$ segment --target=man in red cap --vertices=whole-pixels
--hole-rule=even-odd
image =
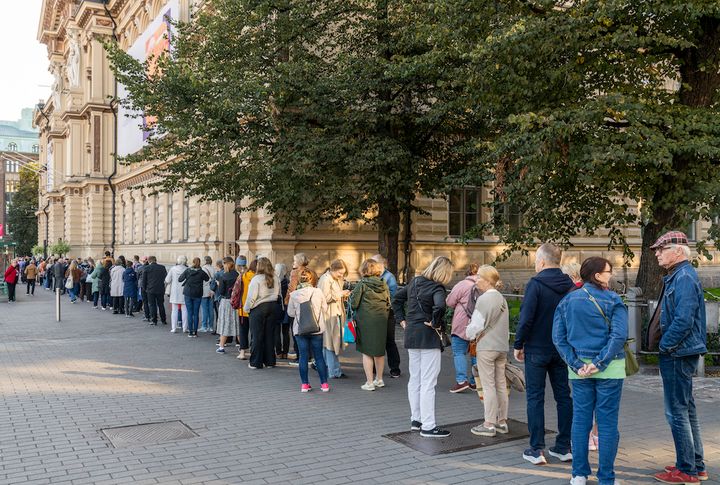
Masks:
[[[687,236],[683,232],[672,231],[661,236],[652,246],[660,266],[667,270],[667,274],[663,279],[664,287],[661,299],[659,320],[662,334],[659,342],[660,370],[663,382],[665,411],[671,430],[676,451],[676,462],[674,466],[667,466],[663,472],[653,475],[657,481],[672,484],[692,484],[709,478],[705,468],[700,430],[692,389],[692,376],[697,371],[699,357],[707,352],[706,343],[706,320],[703,290],[695,269],[689,262],[690,252]]]

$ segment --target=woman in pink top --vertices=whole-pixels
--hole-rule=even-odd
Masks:
[[[456,284],[446,299],[446,305],[454,310],[452,321],[451,342],[456,378],[456,383],[449,391],[453,393],[461,392],[469,388],[476,390],[474,378],[472,372],[468,372],[467,357],[469,341],[465,339],[465,332],[470,320],[474,306],[473,296],[477,297],[479,293],[476,287],[476,276],[479,266],[472,262],[465,273],[466,278]],[[471,357],[471,364],[475,364],[475,357]]]

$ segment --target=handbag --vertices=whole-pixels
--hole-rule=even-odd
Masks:
[[[298,324],[298,335],[305,336],[316,334],[320,332],[320,328],[319,324],[320,314],[316,316],[312,307],[312,300],[311,298],[307,301],[300,303],[299,308],[299,314],[296,319]]]
[[[67,277],[65,284],[65,288],[68,289],[72,289],[74,286],[72,275],[71,275]]]
[[[353,312],[349,300],[347,306],[346,318],[343,327],[343,343],[355,343],[357,338],[357,328]]]
[[[639,364],[634,354],[628,345],[636,340],[632,338],[626,340],[624,344],[625,364],[625,372],[627,377],[634,375],[639,371]],[[611,323],[594,297],[583,287],[582,289],[585,291],[589,298],[594,304],[604,319],[609,328],[611,329]]]

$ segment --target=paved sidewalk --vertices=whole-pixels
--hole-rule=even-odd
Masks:
[[[385,378],[386,388],[373,392],[361,391],[362,375],[359,356],[353,351],[341,357],[349,379],[331,382],[332,392],[300,394],[297,368],[283,367],[252,371],[232,353],[215,354],[215,337],[202,333],[198,339],[170,333],[168,327],[150,327],[135,319],[92,310],[90,304],[71,304],[63,297],[63,322],[55,323],[51,293],[39,289],[33,299],[20,292],[17,304],[0,303],[0,360],[3,370],[0,380],[0,484],[42,484],[135,483],[186,484],[343,483],[448,484],[453,483],[544,484],[569,482],[569,466],[552,460],[548,466],[534,467],[520,458],[526,442],[517,442],[447,455],[426,456],[380,436],[407,429],[409,422],[405,375],[400,379]],[[662,412],[662,393],[654,390],[639,392],[634,388],[647,386],[643,380],[628,379],[621,407],[621,448],[616,467],[624,484],[655,483],[649,474],[674,461],[671,436]],[[101,435],[100,428],[173,420],[181,420],[199,435],[191,440],[114,449]],[[456,395],[446,392],[453,380],[451,356],[446,351],[437,396],[437,421],[442,424],[481,418],[482,405],[473,393]],[[698,401],[709,471],[712,478],[720,476],[720,415],[717,402]],[[512,393],[509,417],[525,421],[525,395]],[[547,428],[557,429],[549,405]],[[318,387],[316,374],[310,374],[314,387]]]

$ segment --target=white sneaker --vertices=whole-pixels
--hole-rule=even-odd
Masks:
[[[361,386],[362,391],[363,390],[370,391],[375,391],[375,385],[370,383],[366,383]]]
[[[172,329],[171,328],[170,333],[176,333],[177,331],[177,329]]]
[[[379,388],[381,388],[385,386],[384,381],[375,379],[373,382],[374,387]]]
[[[570,484],[573,485],[586,485],[587,481],[587,478],[583,476],[575,476],[570,480]]]

